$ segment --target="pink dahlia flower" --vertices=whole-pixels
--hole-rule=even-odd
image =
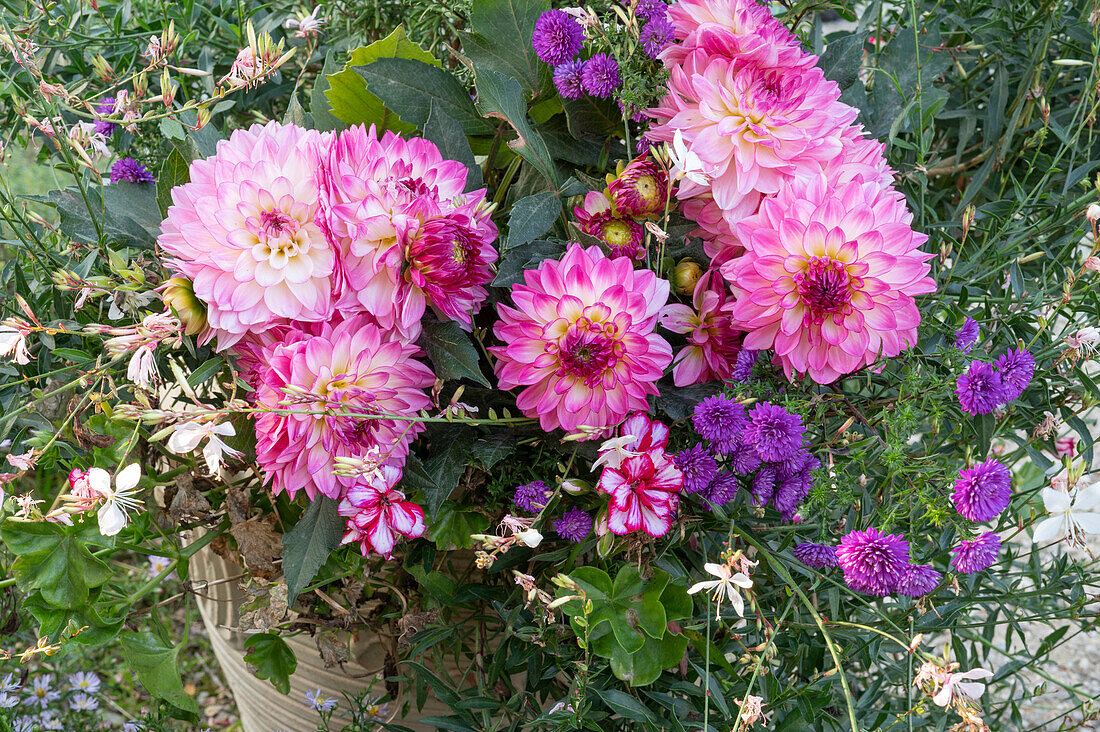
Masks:
[[[686,180],[681,183],[678,197],[683,200],[708,191],[722,211],[741,207],[744,198],[754,193],[775,194],[786,180],[795,175],[815,172],[841,152],[840,133],[856,118],[856,110],[840,102],[837,83],[827,80],[817,66],[799,70],[773,69],[742,63],[698,48],[670,70],[669,92],[651,113],[659,122],[646,133],[648,139],[672,141],[679,129],[690,152],[696,154],[712,179],[708,186]]]
[[[340,544],[358,542],[363,555],[367,556],[373,550],[389,560],[399,537],[414,538],[421,536],[425,530],[424,510],[418,505],[405,500],[404,494],[394,488],[401,477],[401,470],[391,465],[384,465],[375,475],[350,487],[338,507],[339,514],[347,518],[347,530]]]
[[[292,496],[303,488],[311,499],[319,493],[338,500],[361,478],[335,474],[336,457],[361,458],[402,467],[411,441],[423,430],[422,424],[398,418],[414,416],[431,403],[424,390],[436,381],[428,367],[414,359],[420,350],[376,326],[365,314],[338,323],[325,325],[318,334],[300,337],[287,345],[272,345],[261,353],[266,366],[256,394],[257,405],[268,410],[256,418],[257,458],[275,494],[285,490]]]
[[[421,138],[404,139],[387,131],[379,141],[374,127],[355,126],[340,133],[323,163],[322,219],[331,240],[339,247],[342,263],[342,279],[336,284],[337,308],[361,309],[374,315],[385,328],[398,328],[407,339],[415,339],[419,331],[419,321],[429,295],[440,300],[432,304],[450,316],[469,324],[472,312],[484,299],[485,272],[496,256],[490,245],[498,234],[483,207],[485,190],[463,194],[466,182],[466,169],[460,162],[444,159],[435,144]],[[416,238],[426,219],[435,217],[451,218],[429,226],[413,254],[421,264],[422,284],[407,278],[410,238]],[[473,255],[475,262],[462,259]]]
[[[629,217],[641,218],[650,217],[659,217],[664,214],[671,195],[668,174],[652,159],[647,151],[625,165],[620,161],[617,166],[616,174],[607,176],[608,192],[617,211]]]
[[[516,403],[529,418],[537,415],[544,430],[611,427],[633,412],[647,409],[647,396],[658,393],[654,383],[673,359],[670,344],[653,332],[659,312],[669,296],[669,283],[647,270],[634,270],[630,259],[608,259],[596,246],[586,250],[574,242],[560,261],[549,260],[524,273],[525,283],[512,287],[513,306],[498,304],[500,318],[493,331],[503,345],[489,349],[497,358],[496,371],[502,390],[524,387]]]
[[[927,261],[933,255],[919,250],[928,237],[911,229],[912,216],[896,193],[876,181],[866,183],[860,178],[839,186],[829,186],[823,175],[791,182],[776,198],[763,200],[759,213],[739,223],[738,232],[747,252],[722,266],[722,272],[738,293],[730,311],[737,327],[749,331],[741,345],[752,350],[773,349],[787,375],[806,372],[818,383],[829,383],[876,360],[880,356],[894,357],[915,343],[920,316],[913,297],[936,290]]]
[[[632,218],[617,211],[609,197],[603,192],[592,191],[586,194],[583,207],[579,206],[574,208],[574,213],[581,231],[599,239],[609,246],[612,258],[627,257],[640,260],[645,258],[644,228]]]
[[[206,306],[210,328],[203,340],[216,335],[219,350],[232,345],[248,333],[261,333],[280,320],[306,322],[326,320],[333,310],[331,295],[338,257],[315,220],[318,210],[318,162],[332,136],[273,122],[234,132],[228,141],[219,142],[215,156],[191,162],[189,183],[172,188],[173,205],[169,208],[158,242],[167,255],[167,266],[193,281],[194,293]]]
[[[726,285],[720,273],[713,270],[697,282],[693,295],[693,307],[677,303],[666,305],[661,314],[661,325],[672,332],[687,334],[688,344],[674,359],[673,379],[676,386],[684,386],[716,380],[730,380],[739,350],[741,333],[734,329],[728,310]]]
[[[679,495],[683,485],[683,474],[661,448],[655,448],[646,453],[627,456],[618,467],[606,466],[602,472],[598,486],[599,491],[610,496],[607,515],[609,531],[619,535],[640,530],[651,536],[658,537],[668,532],[679,503]]]
[[[709,53],[738,59],[742,63],[753,63],[765,67],[786,67],[794,70],[810,68],[816,64],[817,58],[802,51],[797,38],[764,7],[754,0],[682,0],[671,5],[668,12],[676,37],[681,43],[668,46],[660,57],[669,68],[682,63],[690,52],[701,47]]]
[[[754,193],[741,198],[733,208],[723,209],[716,203],[712,195],[706,192],[701,192],[693,197],[681,202],[681,211],[689,219],[698,223],[698,228],[691,233],[703,239],[704,252],[712,259],[711,264],[716,267],[737,256],[744,250],[739,243],[735,228],[737,223],[758,210],[761,194]]]

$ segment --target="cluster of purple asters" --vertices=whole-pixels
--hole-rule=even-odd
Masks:
[[[552,522],[556,532],[563,538],[573,542],[579,543],[585,540],[593,530],[593,519],[589,514],[579,508],[573,507],[568,510],[558,519]],[[513,503],[521,511],[528,513],[539,513],[548,503],[554,492],[542,481],[534,481],[518,487],[514,490]]]
[[[992,364],[978,360],[971,361],[966,371],[957,378],[956,393],[963,411],[973,416],[990,413],[1021,396],[1033,377],[1035,369],[1035,358],[1024,348],[1008,351]],[[967,318],[956,334],[955,347],[964,353],[969,353],[979,339],[979,327],[973,319]]]
[[[662,0],[640,0],[635,9],[635,16],[640,20],[645,22],[639,35],[645,53],[652,59],[656,59],[661,51],[668,45],[675,40],[674,28],[667,15],[668,5]]]
[[[912,564],[909,560],[909,543],[900,535],[883,533],[873,528],[862,531],[852,531],[842,539],[836,550],[838,564],[843,571],[846,584],[854,590],[866,594],[883,596],[897,594],[913,597],[919,597],[934,591],[944,576],[930,565]]]
[[[716,395],[705,399],[695,406],[693,418],[694,429],[710,443],[710,450],[699,444],[674,456],[677,464],[685,476],[684,492],[700,494],[714,505],[723,505],[734,497],[738,485],[736,476],[744,476],[750,480],[750,491],[756,505],[772,504],[787,521],[795,518],[797,508],[812,487],[812,473],[820,464],[804,446],[805,429],[801,417],[769,402],[760,402],[749,411],[736,401],[724,395]],[[715,453],[725,456],[729,471],[718,471]]]
[[[127,157],[118,160],[113,164],[110,172],[110,176],[112,183],[117,183],[121,181],[135,183],[153,183],[155,179],[145,166],[133,158]]]
[[[585,40],[584,30],[576,18],[562,10],[552,10],[542,13],[536,23],[532,38],[532,45],[539,59],[554,67],[554,81],[560,95],[567,99],[578,99],[587,94],[602,98],[611,97],[622,84],[618,63],[606,53],[596,53],[586,60],[577,59]]]
[[[968,520],[981,523],[992,520],[1002,512],[1009,504],[1012,491],[1011,483],[1012,477],[1008,468],[994,458],[969,468],[962,468],[955,483],[952,499],[959,514]]]

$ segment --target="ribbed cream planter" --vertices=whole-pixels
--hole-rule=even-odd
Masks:
[[[299,660],[296,671],[290,678],[290,695],[280,694],[269,681],[256,678],[245,664],[243,645],[248,635],[229,629],[239,627],[239,610],[247,598],[238,587],[238,581],[216,582],[240,575],[241,569],[205,547],[190,561],[190,573],[197,592],[197,601],[211,644],[237,705],[244,732],[301,731],[316,729],[318,715],[303,702],[305,693],[320,687],[326,695],[337,698],[344,705],[344,694],[354,695],[365,687],[371,677],[383,667],[385,652],[377,638],[354,644],[354,657],[341,668],[326,669],[313,640],[310,636],[299,635],[285,639]],[[446,715],[450,710],[429,692],[425,707],[419,711],[411,708],[408,718],[387,716],[386,721],[396,721],[415,730],[429,732],[436,728],[417,722],[421,717]],[[395,715],[404,699],[400,698],[389,707]],[[458,674],[457,668],[437,670],[446,675]],[[206,582],[215,582],[205,589],[201,589]]]

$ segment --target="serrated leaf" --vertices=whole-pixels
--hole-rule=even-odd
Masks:
[[[289,677],[294,673],[298,662],[294,653],[283,639],[275,633],[261,633],[249,637],[244,644],[246,652],[244,660],[252,666],[256,676],[261,679],[268,679],[282,694],[288,694],[290,689]]]
[[[336,502],[328,497],[320,496],[311,502],[306,511],[292,529],[282,536],[283,553],[282,567],[288,590],[288,605],[292,605],[300,592],[307,586],[335,549],[339,546],[346,521],[338,514]]]
[[[505,76],[491,69],[482,69],[477,72],[476,82],[478,97],[478,107],[485,116],[504,120],[514,129],[518,137],[508,142],[509,147],[537,169],[552,186],[557,186],[558,174],[545,141],[531,126],[527,118],[527,110],[519,83],[516,79]]]
[[[433,436],[433,455],[424,464],[424,470],[431,479],[432,487],[426,493],[426,505],[429,515],[435,516],[439,508],[450,496],[465,471],[465,467],[470,457],[470,449],[476,437],[476,432],[468,427],[457,424],[436,432]]]
[[[513,436],[502,434],[493,434],[476,440],[471,449],[473,456],[477,458],[487,470],[492,470],[499,462],[513,453],[517,447]]]
[[[863,61],[863,48],[866,36],[860,32],[835,38],[831,38],[824,52],[820,58],[819,65],[827,78],[836,82],[842,92],[857,82]]]
[[[545,234],[550,229],[561,214],[562,208],[561,201],[555,192],[547,191],[520,199],[513,206],[509,216],[508,235],[505,251],[530,243]]]
[[[461,162],[467,169],[466,192],[483,188],[482,172],[476,161],[468,140],[460,125],[448,115],[433,100],[427,119],[422,128],[423,136],[435,144],[444,158]]]
[[[478,76],[484,69],[495,69],[516,79],[521,90],[520,103],[524,104],[526,99],[534,99],[551,86],[552,80],[549,66],[538,60],[531,43],[536,22],[541,14],[551,9],[550,0],[473,0],[470,11],[470,26],[474,32],[463,36],[462,48],[472,63]]]
[[[461,329],[456,322],[427,322],[423,327],[423,334],[418,344],[427,354],[435,369],[437,375],[444,379],[469,379],[488,388],[492,387],[480,370],[478,353],[467,333]]]
[[[325,77],[330,87],[324,91],[332,116],[349,125],[362,124],[377,124],[379,136],[385,130],[408,134],[415,132],[416,126],[399,119],[395,113],[386,109],[381,100],[367,89],[366,80],[353,67],[367,65],[381,58],[394,58],[415,59],[425,63],[439,66],[440,62],[406,37],[403,26],[399,26],[389,36],[369,45],[353,50],[343,71]]]
[[[196,701],[185,693],[180,673],[178,656],[182,646],[169,646],[162,642],[160,638],[151,632],[144,631],[124,634],[119,639],[123,656],[132,670],[136,672],[138,679],[151,694],[170,703],[183,710],[197,714],[199,709]]]
[[[529,269],[536,269],[542,261],[559,259],[564,255],[565,249],[564,243],[544,240],[537,240],[527,244],[516,247],[507,251],[498,263],[498,272],[491,285],[497,287],[510,287],[524,281],[523,272]]]
[[[353,67],[365,80],[369,91],[380,99],[387,108],[398,114],[402,121],[422,128],[428,120],[431,108],[435,106],[456,122],[466,135],[491,134],[493,128],[477,112],[469,93],[453,75],[437,66],[415,59],[381,58],[368,64]]]
[[[172,204],[171,190],[175,187],[189,182],[189,163],[180,151],[173,147],[161,167],[156,180],[156,193],[158,208],[162,217],[167,216],[168,209]]]

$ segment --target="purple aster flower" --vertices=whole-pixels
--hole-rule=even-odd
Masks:
[[[528,484],[517,487],[515,491],[513,501],[516,506],[527,513],[538,513],[546,504],[552,492],[543,481],[534,481]]]
[[[737,382],[746,382],[751,380],[752,370],[758,359],[760,352],[748,349],[741,349],[736,356],[735,363],[731,375],[731,380]]]
[[[980,329],[978,324],[974,319],[967,317],[962,325],[958,330],[956,334],[955,347],[964,353],[969,354],[972,349],[977,342],[980,334]]]
[[[719,444],[728,446],[742,433],[747,424],[747,420],[744,407],[734,400],[720,394],[706,398],[697,404],[693,414],[693,424],[696,431],[703,437]]]
[[[582,82],[585,90],[591,95],[603,98],[610,97],[621,85],[621,79],[617,62],[607,54],[597,53],[586,62],[582,71]]]
[[[718,467],[714,455],[699,442],[693,447],[672,455],[674,464],[680,469],[684,476],[684,481],[682,493],[691,494],[703,492],[718,475]]]
[[[1011,350],[997,359],[996,366],[1003,382],[1003,400],[1005,404],[1020,397],[1032,379],[1035,369],[1035,359],[1026,349]]]
[[[109,137],[112,135],[117,128],[117,124],[98,119],[94,121],[94,132]],[[96,106],[96,114],[107,116],[114,114],[115,102],[115,97],[111,96],[105,98]]]
[[[118,159],[113,165],[110,172],[111,182],[116,183],[123,181],[134,183],[153,183],[155,179],[151,173],[141,163],[130,157]]]
[[[704,497],[708,502],[714,506],[723,506],[732,501],[735,497],[739,488],[739,484],[737,478],[734,474],[727,472],[720,472],[708,487]]]
[[[809,567],[822,569],[827,568],[835,568],[839,566],[836,551],[836,547],[821,543],[811,542],[802,542],[794,546],[793,553],[802,563]]]
[[[561,537],[575,543],[580,543],[591,533],[593,526],[593,519],[589,514],[578,508],[574,507],[553,523],[555,529]]]
[[[960,477],[956,480],[952,499],[960,515],[974,522],[985,522],[993,519],[1008,506],[1012,492],[1011,483],[1012,477],[1008,468],[995,459],[991,458],[983,463],[960,470]]]
[[[809,492],[812,485],[812,477],[808,470],[804,472],[777,480],[773,501],[773,505],[781,514],[784,520],[789,521],[793,519],[799,505]]]
[[[532,39],[532,45],[539,59],[553,66],[557,66],[575,58],[582,48],[585,36],[583,29],[576,19],[561,10],[551,10],[541,14],[536,23]]]
[[[987,414],[993,412],[995,408],[1005,403],[1004,394],[1005,390],[1001,374],[995,372],[991,364],[975,360],[971,362],[966,372],[958,376],[956,392],[963,411],[971,415]]]
[[[675,40],[675,35],[673,25],[667,17],[659,16],[650,20],[641,31],[639,38],[645,52],[650,58],[655,59],[664,48]]]
[[[782,407],[765,402],[761,402],[754,407],[750,415],[751,422],[745,429],[743,440],[754,445],[761,458],[768,461],[779,461],[790,455],[801,447],[804,431],[801,415],[792,414]]]
[[[566,99],[578,99],[585,95],[581,76],[584,65],[584,61],[569,61],[555,68],[553,78],[560,96]]]
[[[854,590],[867,594],[888,595],[894,592],[902,575],[908,566],[909,543],[900,535],[884,534],[873,528],[862,531],[852,531],[842,539],[836,551],[838,562],[844,572],[845,582]]]
[[[722,450],[729,462],[730,469],[737,474],[746,475],[756,470],[762,462],[754,446],[741,440],[736,440],[728,449]]]
[[[905,568],[898,581],[896,589],[897,594],[915,598],[923,596],[933,591],[941,581],[943,574],[929,565],[910,565]]]
[[[754,505],[760,506],[765,505],[770,501],[774,494],[776,485],[776,469],[772,466],[766,465],[757,471],[754,477],[750,491],[754,499]]]
[[[668,5],[662,0],[639,0],[634,12],[635,16],[642,20],[650,21],[656,18],[666,18],[668,9]]]
[[[993,532],[987,532],[972,541],[961,541],[958,547],[953,548],[952,568],[957,572],[965,574],[977,573],[986,569],[995,562],[1002,546],[999,536]]]

